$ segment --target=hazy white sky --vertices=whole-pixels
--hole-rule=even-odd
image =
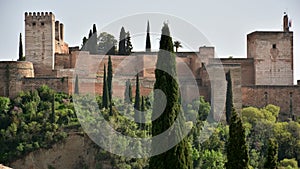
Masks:
[[[151,32],[160,32],[162,22],[170,19],[170,28],[173,37],[180,37],[175,33],[185,31],[186,27],[184,25],[175,27],[170,18],[161,18],[161,24],[160,25],[151,20],[151,18],[147,18],[134,24],[131,22],[116,26],[115,30],[107,30],[110,23],[126,16],[148,12],[152,12],[168,14],[174,17],[178,17],[197,28],[208,40],[212,46],[215,46],[218,57],[226,57],[230,56],[239,57],[246,57],[246,35],[252,31],[261,30],[282,30],[282,21],[283,13],[287,12],[292,22],[292,26],[291,30],[294,31],[294,53],[295,81],[300,78],[300,66],[298,66],[300,59],[300,0],[253,0],[249,1],[241,0],[209,0],[205,1],[199,0],[190,1],[176,0],[171,1],[161,0],[156,0],[100,1],[84,0],[78,1],[72,0],[53,0],[49,1],[43,0],[0,0],[0,15],[1,27],[0,36],[2,40],[0,47],[0,60],[16,60],[18,55],[18,37],[20,32],[24,35],[24,12],[43,11],[51,11],[55,14],[56,19],[64,23],[65,27],[65,41],[71,46],[80,46],[83,36],[87,36],[89,30],[94,22],[97,24],[98,30],[102,30],[110,32],[118,39],[120,27],[123,26],[134,36],[140,32],[134,32],[141,28],[146,31],[146,25],[147,19],[150,19]],[[145,41],[144,36],[137,37],[133,39],[133,44],[134,50],[143,50]],[[158,47],[158,36],[152,35],[152,47]],[[182,41],[195,41],[196,37],[188,37]],[[192,50],[196,51],[202,44],[197,45],[191,45]]]

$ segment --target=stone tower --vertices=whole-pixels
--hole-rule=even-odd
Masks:
[[[283,31],[258,31],[251,33],[247,35],[247,58],[254,58],[254,77],[256,85],[293,85],[293,32],[289,31],[288,18],[285,14],[283,21]]]
[[[55,18],[54,14],[46,12],[36,12],[30,13],[25,12],[25,51],[26,61],[32,62],[34,67],[35,76],[47,76],[52,75],[52,71],[54,68],[54,64],[55,42]]]

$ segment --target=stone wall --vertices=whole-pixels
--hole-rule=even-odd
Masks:
[[[2,81],[0,84],[0,96],[15,97],[17,93],[21,90],[21,86],[20,79],[24,78],[25,77],[34,77],[34,73],[33,66],[31,62],[21,61],[1,61],[0,64],[0,78]]]
[[[299,85],[295,86],[265,86],[261,85],[259,86],[243,86],[242,89],[242,98],[243,106],[252,106],[261,108],[267,105],[268,104],[272,104],[280,107],[281,108],[279,117],[284,120],[288,118],[291,118],[293,114],[297,117],[300,117],[300,87]]]
[[[37,77],[33,78],[25,77],[27,78],[22,78],[19,82],[21,87],[19,91],[28,91],[39,88],[40,86],[45,85],[49,86],[49,87],[58,92],[70,93],[69,90],[71,88],[70,84],[72,84],[70,81],[70,79],[66,77],[61,78],[51,77]]]

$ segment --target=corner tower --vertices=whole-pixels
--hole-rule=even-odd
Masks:
[[[288,17],[285,13],[284,17],[283,30],[281,31],[259,31],[253,32],[247,35],[247,57],[254,59],[254,77],[256,85],[293,85],[293,32],[289,31]]]
[[[54,68],[54,64],[55,42],[55,18],[54,14],[46,12],[36,12],[30,13],[25,12],[25,51],[26,61],[32,62],[34,68],[35,76],[47,76],[52,75],[52,71]]]

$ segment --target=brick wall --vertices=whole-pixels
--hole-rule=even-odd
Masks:
[[[281,108],[280,112],[280,119],[286,119],[290,117],[291,117],[291,112],[295,113],[296,117],[300,117],[300,87],[299,85],[297,86],[243,86],[242,89],[242,98],[243,106],[252,106],[261,108],[262,107],[266,106],[268,104],[273,104],[280,107]],[[292,109],[289,108],[292,107]]]

